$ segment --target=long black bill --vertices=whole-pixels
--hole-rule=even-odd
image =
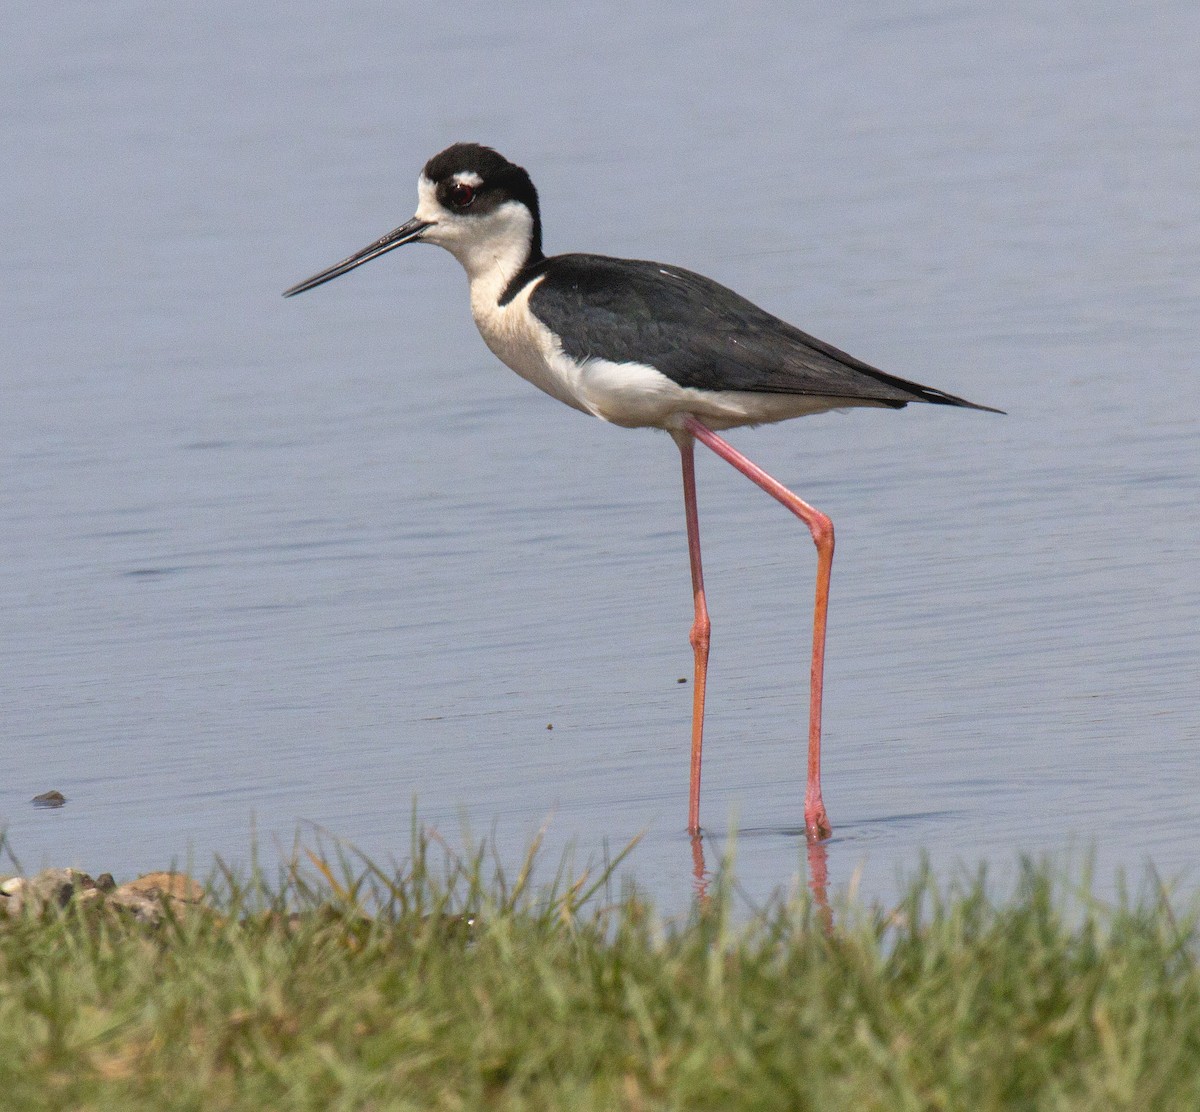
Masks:
[[[429,222],[423,221],[414,218],[392,231],[367,247],[357,252],[335,265],[286,290],[282,296],[290,297],[316,287],[344,274],[357,267],[395,248],[419,239],[424,231],[433,225]]]

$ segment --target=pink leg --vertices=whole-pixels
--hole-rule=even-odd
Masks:
[[[700,833],[699,812],[703,723],[711,625],[706,606],[701,559],[694,465],[694,438],[689,434],[681,434],[676,438],[682,458],[685,507],[691,574],[694,598],[695,616],[689,639],[694,649],[694,679],[688,832],[695,840]]]
[[[834,548],[834,531],[831,519],[806,503],[689,414],[683,419],[686,430],[800,518],[809,528],[818,553],[810,683],[810,710],[807,785],[805,799],[805,826],[809,840],[819,840],[830,836],[832,829],[822,800],[820,782],[820,741],[824,654],[829,588]],[[698,825],[699,731],[694,718],[693,728],[693,824]],[[695,524],[694,475],[692,471],[692,493],[689,500],[687,483],[691,464],[691,441],[684,455],[685,481],[685,501],[688,507],[689,541]],[[698,535],[693,545],[693,584],[699,583]],[[702,605],[703,589],[701,583],[697,590],[697,619]],[[703,694],[700,690],[697,702],[702,714]],[[707,617],[705,613],[705,647],[707,651]]]

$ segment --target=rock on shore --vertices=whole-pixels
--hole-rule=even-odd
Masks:
[[[100,904],[130,915],[135,921],[152,925],[159,923],[168,912],[177,914],[185,908],[203,903],[205,896],[204,888],[187,874],[172,872],[153,872],[118,886],[107,872],[96,879],[81,871],[69,867],[44,870],[30,877],[14,876],[0,879],[0,917],[24,915],[39,916],[51,907],[65,908],[73,902],[79,905]]]

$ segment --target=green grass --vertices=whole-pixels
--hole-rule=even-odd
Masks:
[[[726,874],[686,922],[665,925],[636,890],[609,891],[610,875],[560,876],[548,888],[532,888],[528,865],[508,881],[483,849],[464,860],[418,834],[412,860],[394,877],[357,858],[314,856],[273,883],[217,875],[213,910],[182,910],[158,928],[137,927],[105,908],[87,907],[0,921],[0,1105],[7,1109],[724,1109],[1171,1110],[1200,1108],[1200,993],[1194,916],[1178,919],[1157,887],[1104,908],[1045,864],[1025,864],[1012,891],[993,898],[982,875],[941,888],[923,871],[897,909],[835,907],[833,930],[809,901],[781,899],[746,923]]]

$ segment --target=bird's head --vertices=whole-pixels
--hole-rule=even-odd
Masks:
[[[348,258],[285,291],[287,297],[321,285],[397,247],[414,242],[434,243],[447,249],[460,261],[472,279],[498,266],[509,278],[527,264],[542,259],[541,227],[537,192],[527,172],[488,147],[473,143],[457,143],[430,159],[418,179],[418,206],[412,219]]]

